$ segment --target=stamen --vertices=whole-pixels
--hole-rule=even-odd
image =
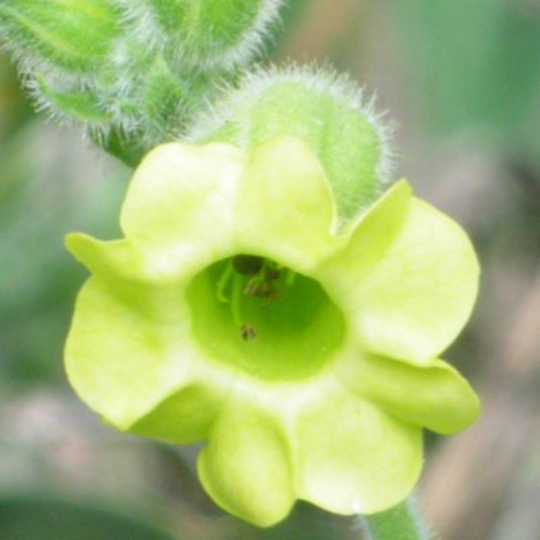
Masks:
[[[219,301],[224,303],[228,303],[230,301],[227,297],[225,293],[226,289],[229,284],[233,271],[233,266],[230,260],[225,269],[217,282],[216,287],[216,295]]]
[[[293,284],[295,280],[296,276],[296,272],[290,269],[287,269],[285,279],[285,285],[290,288]]]
[[[281,298],[285,291],[293,285],[296,275],[294,271],[268,259],[262,257],[249,255],[237,255],[230,259],[218,280],[216,284],[216,294],[219,301],[225,303],[231,303],[231,314],[235,325],[239,328],[242,339],[249,342],[258,338],[258,332],[254,326],[245,322],[242,315],[242,302],[247,299],[256,301],[273,302]]]

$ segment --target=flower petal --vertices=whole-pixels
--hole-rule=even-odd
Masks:
[[[66,236],[65,244],[67,248],[74,256],[80,262],[94,274],[112,282],[118,283],[123,281],[127,282],[140,281],[142,276],[140,256],[132,248],[129,242],[125,240],[107,241],[101,241],[82,233],[71,233]]]
[[[148,302],[149,292],[140,292],[124,302],[123,295],[112,294],[110,285],[97,278],[92,278],[84,286],[78,298],[74,318],[66,346],[65,357],[68,378],[80,397],[93,409],[118,428],[126,430],[172,395],[183,389],[199,388],[197,381],[205,379],[206,372],[196,378],[193,363],[199,371],[204,368],[204,361],[190,340],[187,308],[180,303],[168,316],[155,317],[158,308],[152,304],[161,304],[165,297],[155,296],[153,303]],[[145,307],[138,310],[139,304]]]
[[[417,367],[385,358],[372,356],[357,357],[351,356],[347,359],[343,358],[335,366],[342,381],[347,387],[371,400],[392,416],[414,425],[427,428],[440,434],[450,434],[461,430],[473,423],[479,414],[480,405],[478,397],[464,378],[453,367],[441,360],[433,360],[427,367]]]
[[[380,207],[369,222],[361,222],[353,234],[349,245],[341,260],[337,256],[331,269],[332,274],[326,278],[332,288],[332,294],[351,321],[352,331],[368,351],[420,365],[426,365],[453,341],[469,317],[477,294],[479,269],[476,257],[468,237],[455,222],[428,204],[417,199],[413,199],[403,221],[401,214],[396,216]],[[392,199],[387,199],[380,204],[389,205]],[[376,247],[380,241],[384,249]]]
[[[129,428],[129,432],[176,444],[194,444],[206,439],[224,398],[225,394],[219,384],[209,385],[207,381],[186,383],[183,388],[173,393]]]
[[[237,196],[238,182],[245,163],[244,155],[232,146],[218,144],[199,147],[176,143],[170,143],[158,147],[150,152],[134,174],[121,215],[121,225],[127,237],[156,257],[162,251],[165,266],[170,266],[177,258],[182,266],[192,259],[201,257],[203,253],[217,256],[230,248],[232,239],[234,203]]]
[[[347,251],[339,256],[352,259],[348,262],[355,264],[360,253],[362,257],[362,265],[368,269],[379,261],[384,253],[401,229],[409,211],[412,193],[411,187],[407,181],[403,179],[395,183],[363,213],[359,214],[355,220],[350,222],[341,233],[350,236],[354,233],[355,239]],[[372,240],[377,237],[376,243]]]
[[[96,276],[103,285],[107,287],[111,294],[135,311],[144,316],[149,320],[159,321],[182,320],[187,321],[187,312],[182,309],[178,299],[182,290],[186,285],[187,280],[182,280],[178,275],[176,280],[171,283],[162,279],[162,275],[155,273],[139,251],[135,250],[130,242],[126,239],[115,241],[101,241],[87,235],[73,232],[66,237],[66,245],[70,252]]]
[[[342,389],[337,390],[334,398],[327,398],[298,418],[295,434],[299,446],[296,458],[297,473],[296,482],[299,497],[335,513],[346,515],[376,513],[395,505],[408,496],[419,476],[422,460],[422,441],[420,429],[403,423],[386,415],[366,401],[354,398]]]
[[[332,234],[337,218],[335,204],[324,170],[311,149],[299,139],[282,137],[261,146],[252,152],[241,182],[241,193],[236,210],[238,238],[244,252],[265,255],[293,267],[299,271],[308,272],[333,250]]]
[[[275,420],[258,407],[235,396],[233,401],[221,415],[211,434],[208,445],[200,454],[198,466],[200,478],[206,490],[219,505],[232,514],[258,526],[265,527],[273,525],[287,516],[291,509],[295,499],[286,440]]]

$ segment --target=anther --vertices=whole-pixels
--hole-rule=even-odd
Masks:
[[[249,342],[255,341],[258,335],[256,329],[252,326],[248,324],[243,324],[241,327],[241,335],[243,340]]]
[[[235,271],[241,275],[252,276],[260,273],[263,268],[264,264],[264,259],[260,257],[247,255],[236,255],[232,260],[232,264]]]

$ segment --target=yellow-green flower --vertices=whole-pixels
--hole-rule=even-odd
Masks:
[[[411,196],[410,185],[401,180],[353,222],[340,230],[333,197],[325,173],[309,148],[297,139],[279,138],[246,155],[232,146],[219,144],[198,147],[175,143],[158,147],[147,156],[135,174],[120,217],[125,239],[105,243],[77,233],[68,237],[68,247],[92,274],[79,296],[66,350],[67,370],[71,383],[84,401],[116,428],[178,444],[207,442],[199,457],[199,473],[206,490],[226,511],[264,527],[285,518],[296,499],[306,500],[338,514],[380,512],[405,498],[416,483],[422,464],[422,427],[445,435],[464,428],[477,418],[479,400],[461,375],[437,357],[459,333],[469,316],[477,292],[478,264],[469,240],[459,226],[431,206]]]

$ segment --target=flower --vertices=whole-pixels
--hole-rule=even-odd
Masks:
[[[465,380],[438,356],[456,336],[468,318],[477,292],[478,266],[470,241],[458,225],[428,204],[411,196],[409,184],[400,180],[355,220],[340,228],[326,174],[308,146],[296,139],[284,137],[271,141],[246,155],[230,145],[192,146],[173,142],[152,150],[135,173],[120,217],[125,239],[103,242],[78,233],[68,236],[67,247],[93,274],[79,295],[66,348],[67,375],[78,394],[93,409],[119,429],[177,444],[207,442],[199,456],[198,469],[203,485],[216,502],[231,513],[257,525],[270,526],[286,516],[297,498],[306,500],[338,514],[375,513],[404,500],[416,482],[422,464],[422,427],[447,435],[471,424],[478,414],[478,399]]]

